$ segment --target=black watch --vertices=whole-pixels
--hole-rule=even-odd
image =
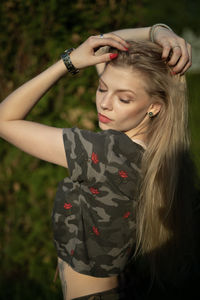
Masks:
[[[63,61],[65,65],[68,70],[68,72],[69,72],[74,75],[78,73],[79,71],[79,69],[75,68],[75,67],[72,63],[70,58],[70,54],[74,49],[75,48],[71,48],[69,49],[64,51],[64,52],[61,56],[61,58]]]

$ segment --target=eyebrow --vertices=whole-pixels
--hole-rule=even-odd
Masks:
[[[134,94],[135,96],[136,94],[133,90],[127,89],[119,89],[116,91],[121,92],[130,92]],[[103,78],[99,78],[99,82],[101,82],[107,87],[106,83],[101,79]]]

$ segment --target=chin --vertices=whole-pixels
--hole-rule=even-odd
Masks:
[[[107,124],[106,124],[99,122],[99,128],[103,130],[106,130],[111,129],[109,125]]]
[[[107,130],[111,129],[114,130],[118,130],[109,124],[99,122],[99,128],[102,130]]]

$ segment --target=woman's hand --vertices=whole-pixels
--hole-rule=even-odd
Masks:
[[[169,58],[168,64],[173,67],[172,69],[175,75],[177,73],[184,74],[192,64],[192,52],[191,45],[188,43],[182,38],[177,35],[173,32],[163,27],[159,26],[155,29],[154,34],[154,41],[158,44],[163,47],[163,51],[162,55],[163,59],[167,59]]]
[[[123,51],[127,51],[129,46],[129,44],[121,38],[118,36],[114,34],[108,34],[110,35],[96,36],[92,36],[90,37],[70,54],[70,56],[72,63],[77,69],[81,69],[89,66],[96,65],[98,64],[107,62],[113,59],[117,56],[117,54],[109,53],[103,53],[97,56],[96,53],[99,49],[105,46],[110,46],[118,49]]]

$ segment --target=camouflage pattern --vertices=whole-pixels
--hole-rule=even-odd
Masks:
[[[135,239],[135,211],[137,195],[137,189],[140,179],[140,168],[141,158],[144,150],[140,145],[135,143],[124,133],[113,130],[107,130],[96,133],[76,128],[64,128],[63,133],[64,146],[70,174],[70,178],[66,177],[59,185],[56,195],[52,217],[55,246],[59,257],[69,264],[73,269],[80,273],[97,277],[117,276],[125,267],[129,261],[134,249]]]

